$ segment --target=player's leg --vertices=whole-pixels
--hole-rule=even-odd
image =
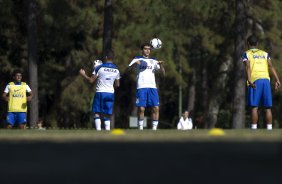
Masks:
[[[258,115],[258,107],[252,107],[251,110],[251,121],[252,121],[251,125],[251,129],[257,129]]]
[[[154,106],[152,109],[152,120],[153,118],[152,124],[152,128],[153,130],[157,130],[158,123],[159,117],[159,107],[158,106]]]
[[[157,128],[159,121],[159,98],[157,89],[153,88],[150,88],[150,89],[148,93],[148,103],[147,105],[151,107],[152,107],[152,128],[153,130],[157,130]]]
[[[138,107],[137,111],[138,117],[138,128],[141,130],[143,130],[144,123],[144,119],[145,107]]]
[[[262,95],[262,91],[263,87],[260,79],[253,82],[256,84],[256,88],[253,88],[249,86],[248,89],[247,103],[251,108],[251,129],[257,129],[258,117],[258,108]]]
[[[138,122],[138,128],[141,130],[143,130],[144,122],[144,117],[145,109],[147,102],[147,96],[148,88],[140,88],[142,89],[137,89],[136,96],[136,105],[138,109],[137,108]]]
[[[97,131],[100,131],[101,129],[101,119],[100,115],[102,112],[102,105],[101,100],[102,98],[101,93],[97,92],[96,92],[93,100],[92,107],[92,112],[94,115],[94,120],[95,126]]]
[[[111,121],[110,121],[112,113],[113,113],[114,99],[114,93],[103,93],[103,114],[104,118],[105,130],[109,131],[111,128]]]
[[[106,114],[108,115],[106,115],[105,113],[104,118],[105,130],[110,131],[111,127],[111,123],[110,118],[111,120],[111,115]]]
[[[265,109],[265,114],[266,126],[268,130],[272,130],[272,113],[271,109],[272,105],[272,97],[270,81],[267,79],[265,79],[263,80],[264,84],[262,102],[263,105]]]
[[[9,112],[7,113],[6,122],[6,128],[8,129],[12,129],[15,123],[15,116],[13,112]]]
[[[26,125],[26,113],[24,112],[18,112],[16,113],[15,114],[16,121],[18,124],[20,129],[25,129]]]
[[[270,108],[266,108],[265,111],[266,125],[268,130],[272,130],[272,112]]]
[[[97,131],[101,131],[101,118],[99,113],[94,113],[94,119],[95,127]]]

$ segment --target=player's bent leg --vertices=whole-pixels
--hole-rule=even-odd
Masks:
[[[257,129],[258,115],[258,107],[252,107],[251,112],[251,121],[252,119],[251,129]]]
[[[158,123],[159,117],[159,107],[158,106],[154,106],[152,109],[152,120],[153,118],[152,124],[152,128],[153,130],[157,130]]]
[[[138,126],[139,130],[143,130],[144,120],[145,107],[138,107]]]
[[[272,112],[270,108],[266,108],[265,111],[266,125],[268,130],[272,130]]]

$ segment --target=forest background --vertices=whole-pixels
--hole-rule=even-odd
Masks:
[[[164,42],[161,49],[152,51],[152,56],[165,61],[166,77],[157,76],[160,98],[160,128],[174,128],[183,110],[188,109],[197,128],[210,128],[214,127],[229,128],[243,128],[248,126],[250,122],[249,111],[245,104],[246,83],[243,63],[240,61],[240,57],[247,48],[246,39],[250,34],[255,34],[260,38],[259,47],[270,53],[273,63],[281,78],[282,40],[282,2],[278,0],[201,0],[77,0],[0,0],[0,89],[3,91],[7,83],[12,80],[11,74],[14,69],[19,68],[24,71],[24,81],[28,82],[36,95],[29,107],[29,124],[33,127],[40,117],[44,120],[44,125],[48,127],[75,128],[86,128],[91,127],[91,115],[90,110],[93,97],[95,93],[95,86],[88,83],[78,74],[79,68],[85,68],[89,75],[92,71],[92,59],[102,59],[106,48],[111,48],[115,54],[115,62],[118,66],[122,74],[121,85],[116,91],[113,121],[113,127],[128,128],[130,116],[136,116],[135,99],[136,86],[134,73],[125,73],[126,68],[133,57],[140,54],[140,45],[155,37],[159,38]],[[275,128],[282,127],[282,92],[273,90],[273,123]],[[7,110],[7,103],[0,100],[1,128],[4,124]],[[150,110],[145,113],[150,119]],[[262,117],[259,126],[264,126]],[[263,111],[260,109],[261,116]]]

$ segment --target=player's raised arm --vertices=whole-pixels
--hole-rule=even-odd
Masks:
[[[96,80],[97,76],[95,75],[93,75],[90,77],[87,75],[84,69],[80,69],[79,74],[80,72],[80,75],[84,77],[86,79],[91,83],[92,83]]]
[[[163,75],[164,77],[165,75],[165,70],[163,66],[164,61],[163,63],[163,61],[158,61],[158,65],[160,66],[160,69]]]

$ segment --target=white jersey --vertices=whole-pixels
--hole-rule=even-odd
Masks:
[[[136,65],[137,67],[137,89],[144,88],[158,88],[156,87],[155,76],[155,72],[160,69],[160,65],[159,65],[157,60],[152,58],[146,58],[142,56],[138,56],[134,58],[129,65],[130,66],[134,64],[135,62],[140,61],[141,61],[141,63],[140,65]]]
[[[10,84],[7,84],[4,90],[4,93],[9,93],[10,89]],[[26,83],[25,87],[26,85],[26,90],[28,93],[31,92],[31,89]],[[15,85],[21,85],[21,83],[17,84],[15,82]]]
[[[192,119],[190,118],[186,118],[185,121],[183,117],[181,117],[177,125],[177,129],[180,130],[189,130],[193,128],[193,126]]]
[[[120,73],[116,65],[110,62],[105,62],[107,63],[104,63],[95,68],[95,69],[92,74],[96,75],[97,77],[96,93],[97,92],[103,92],[114,93],[114,89],[113,84],[114,86],[114,81],[120,79]]]

